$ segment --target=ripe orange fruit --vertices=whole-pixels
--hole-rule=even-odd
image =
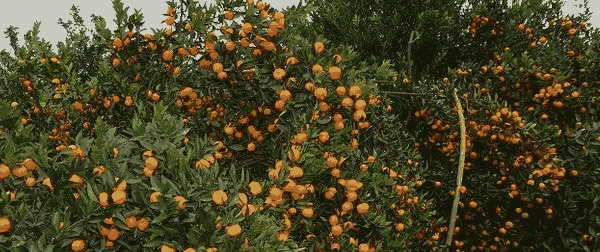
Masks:
[[[72,241],[71,245],[71,249],[74,251],[84,251],[86,246],[85,241],[81,239],[77,239],[77,240]]]
[[[354,207],[352,202],[348,201],[346,201],[346,202],[342,204],[342,210],[346,212],[347,212],[351,211]]]
[[[361,99],[360,99],[356,101],[355,105],[355,109],[358,110],[365,110],[366,106],[366,104],[365,100]]]
[[[351,87],[349,91],[349,95],[350,97],[355,96],[353,97],[358,98],[362,93],[360,86],[356,85],[355,85]]]
[[[330,168],[333,168],[337,166],[338,162],[337,158],[331,156],[329,157],[328,157],[326,161],[326,165]]]
[[[170,26],[174,26],[173,25],[175,21],[174,17],[170,16],[169,16],[165,19],[165,23]]]
[[[177,251],[173,248],[165,244],[162,244],[161,247],[161,252],[175,252]]]
[[[9,232],[12,228],[12,224],[9,218],[5,217],[1,217],[0,220],[0,233],[5,233]]]
[[[151,170],[155,170],[158,166],[159,163],[157,159],[153,157],[149,156],[151,157],[146,158],[145,161],[145,166],[149,168]]]
[[[471,208],[476,208],[477,207],[477,203],[475,201],[471,201],[469,204],[469,206],[473,207]]]
[[[136,227],[137,227],[137,221],[138,223],[136,216],[131,216],[126,219],[126,224],[128,228],[132,229]]]
[[[241,235],[242,230],[241,226],[239,224],[235,224],[235,225],[228,226],[226,227],[227,231],[227,233],[225,233],[229,236],[233,236],[231,237],[238,236],[240,233]]]
[[[404,231],[405,227],[406,226],[402,223],[397,223],[395,227],[398,232],[400,232]]]
[[[173,51],[171,50],[165,50],[162,54],[162,56],[163,60],[168,62],[169,61],[173,60]]]
[[[144,167],[144,175],[148,178],[149,178],[153,175],[154,171],[154,170],[149,169],[148,167]]]
[[[222,190],[219,190],[212,193],[212,199],[215,204],[219,206],[221,206],[225,204],[228,200],[228,198],[227,193]]]
[[[325,112],[329,111],[330,107],[329,104],[328,104],[325,102],[320,102],[319,106],[321,111],[324,112]]]
[[[169,6],[168,8],[167,15],[172,16],[176,13],[175,9],[173,7]]]
[[[232,20],[234,17],[234,13],[229,10],[225,12],[224,17],[229,20]]]
[[[338,63],[342,61],[342,58],[340,54],[336,54],[335,57],[335,58]]]
[[[139,218],[137,223],[137,227],[139,231],[144,231],[148,228],[149,224],[149,222],[147,218],[143,217],[141,218]]]
[[[149,201],[153,203],[157,203],[158,201],[158,197],[160,193],[161,195],[161,192],[157,191],[153,192],[149,197]]]
[[[341,78],[342,72],[342,71],[339,67],[335,66],[330,66],[328,72],[329,74],[331,79],[333,80],[337,80]]]
[[[340,85],[340,87],[339,85],[336,89],[336,94],[337,92],[338,96],[342,96],[345,95],[346,91],[346,88],[345,87]]]
[[[367,252],[371,251],[369,245],[365,243],[361,243],[363,244],[360,244],[359,249],[358,251],[361,252]]]
[[[195,167],[198,168],[202,169],[207,168],[209,168],[211,165],[208,161],[204,159],[200,159],[200,160],[196,162]]]
[[[324,71],[322,66],[319,64],[314,64],[312,67],[312,71],[317,74],[320,73],[322,73]]]
[[[364,110],[356,110],[353,115],[353,119],[357,122],[361,120],[362,118],[366,118],[366,114]]]
[[[310,82],[308,82],[305,84],[305,88],[307,91],[311,91],[314,90],[315,86],[314,83]]]
[[[226,48],[228,51],[232,51],[234,50],[236,45],[234,44],[236,43],[231,40],[230,40],[226,42]]]
[[[286,104],[285,103],[283,100],[277,100],[275,104],[275,108],[280,111],[282,111],[284,108]]]
[[[0,164],[0,180],[6,179],[11,173],[10,169],[7,165],[3,164]]]
[[[252,24],[247,22],[248,23],[244,23],[241,29],[243,32],[247,34],[250,33],[253,27]]]
[[[178,201],[179,202],[177,208],[179,210],[181,210],[185,208],[185,204],[187,201],[183,196],[177,195],[178,196],[174,196],[174,199]]]
[[[256,57],[260,56],[262,52],[261,51],[260,49],[256,48],[255,47],[252,51],[252,57]]]
[[[227,78],[227,73],[225,72],[221,72],[217,74],[217,76],[219,80],[223,80]]]
[[[288,152],[288,158],[293,161],[297,161],[299,160],[302,153],[301,151],[296,148],[292,148],[292,150]]]
[[[335,188],[332,187],[331,186],[325,194],[325,197],[329,200],[331,200],[335,195],[337,191]],[[336,170],[335,168],[334,170]]]
[[[33,187],[36,183],[36,179],[33,177],[31,177],[27,176],[26,181],[26,185],[29,187]]]
[[[368,165],[366,164],[361,164],[360,168],[362,172],[363,171],[367,171],[368,169]]]
[[[338,224],[339,220],[337,216],[337,215],[334,214],[330,216],[329,221],[330,225],[334,226]]]
[[[251,181],[248,186],[250,190],[250,193],[255,196],[261,193],[262,193],[263,190],[262,187],[259,182],[255,181]]]
[[[291,98],[291,94],[290,91],[286,90],[282,90],[280,94],[279,92],[279,98],[285,102],[286,101],[290,99]]]
[[[105,246],[110,249],[114,249],[114,242],[113,242],[109,240],[110,241],[106,241]]]
[[[285,70],[281,69],[282,68],[278,68],[273,71],[273,76],[275,79],[276,80],[282,80],[286,75],[286,74]]]
[[[18,167],[20,168],[14,168],[12,172],[15,177],[20,178],[25,176],[26,174],[27,176],[27,169],[23,166]]]
[[[285,242],[289,239],[287,231],[283,231],[277,234],[277,239]]]
[[[314,92],[315,97],[320,100],[326,99],[325,98],[327,95],[327,90],[322,87],[318,87],[320,88],[317,88]]]
[[[269,41],[265,41],[260,44],[266,51],[276,51],[276,47],[274,43]]]
[[[242,192],[238,193],[238,201],[236,203],[241,207],[245,206],[247,204],[248,200],[247,195],[244,193],[240,193]]]
[[[127,197],[126,193],[123,191],[114,191],[111,196],[115,204],[120,205],[124,203],[126,201]]]
[[[331,247],[330,245],[331,250],[341,250],[341,244],[339,242],[338,242],[331,243]]]
[[[247,146],[247,150],[251,152],[255,150],[256,149],[256,145],[255,144],[251,142],[252,143],[248,143]]]
[[[117,49],[121,48],[123,44],[122,45],[122,40],[120,38],[116,38],[114,39],[112,44],[115,49]]]
[[[342,98],[342,106],[346,107],[344,108],[349,108],[353,106],[354,102],[351,98],[347,97],[346,96],[343,100]]]
[[[103,192],[99,194],[98,197],[99,204],[103,206],[104,207],[105,207],[109,206],[108,199],[108,193],[104,192]]]
[[[319,134],[319,140],[323,143],[327,142],[328,141],[330,137],[328,132],[326,131],[324,131]],[[338,123],[342,123],[342,127],[343,126],[343,122],[340,122],[339,119],[337,123],[336,121],[336,126]]]
[[[223,71],[223,64],[219,62],[218,62],[214,64],[213,63],[213,68],[212,68],[214,73],[218,73],[217,74]]]
[[[313,46],[316,54],[321,54],[324,50],[325,48],[323,42],[315,42]]]
[[[110,241],[114,241],[118,239],[120,236],[120,231],[116,228],[110,228],[108,231],[107,237]]]
[[[306,218],[312,218],[314,215],[314,210],[312,208],[308,207],[302,209],[302,215]]]
[[[50,190],[53,190],[53,187],[52,182],[50,178],[44,178],[42,182],[42,184],[50,188]]]

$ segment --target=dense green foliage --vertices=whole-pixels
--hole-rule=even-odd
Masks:
[[[312,0],[306,5],[283,10],[286,29],[273,38],[263,34],[269,25],[259,13],[259,4],[239,0],[220,2],[215,7],[197,6],[192,1],[168,2],[175,12],[172,34],[152,29],[153,38],[143,38],[141,12],[129,16],[120,1],[113,1],[119,27],[114,31],[106,30],[104,18],[93,16],[97,28],[92,40],[69,30],[67,44],[59,43],[57,54],[37,38],[39,23],[26,36],[27,44],[19,48],[14,27],[7,28],[16,57],[1,52],[0,106],[0,162],[9,166],[13,175],[0,180],[0,216],[11,216],[15,225],[10,233],[0,235],[0,249],[44,251],[65,250],[73,240],[84,238],[93,252],[105,248],[109,242],[98,231],[111,215],[122,236],[112,245],[121,250],[155,249],[164,244],[177,249],[218,247],[220,251],[235,251],[248,239],[246,250],[266,251],[329,250],[338,242],[344,252],[367,244],[378,251],[486,250],[491,248],[530,251],[598,251],[599,210],[594,206],[599,199],[600,125],[598,117],[600,78],[600,31],[581,25],[590,14],[561,20],[560,3],[531,0],[522,6],[507,6],[506,1],[469,1],[474,7],[463,12],[459,8],[465,1],[340,1]],[[238,45],[236,51],[228,51],[223,43],[215,42],[218,57],[213,59],[206,41],[217,41],[209,32],[223,27],[224,13],[231,9],[244,18],[241,24],[232,24],[233,34],[219,37],[239,42],[245,37],[239,33],[245,21],[257,26],[257,31],[248,38],[259,45],[258,32],[276,45],[278,51],[253,56],[255,48]],[[452,91],[457,90],[467,126],[466,160],[456,224],[452,245],[443,250],[455,193],[460,132],[459,120]],[[339,213],[342,203],[348,202],[351,184],[334,176],[327,155],[338,158],[342,178],[362,181],[357,203],[369,203],[369,214]],[[339,105],[348,92],[338,96],[336,86],[352,87],[360,83],[368,119],[356,120],[356,111]],[[114,175],[127,181],[127,203],[101,207],[94,198],[101,192],[112,192],[117,184]],[[201,60],[178,57],[167,60],[164,53],[198,45]],[[127,226],[127,217],[144,216],[152,221],[145,233]],[[333,108],[326,113],[322,102],[304,85],[309,81],[328,91],[325,101]],[[249,196],[245,210],[252,206],[266,206],[247,216],[240,216],[241,207],[237,207],[239,192]],[[150,179],[146,174],[146,150],[151,150],[160,164]],[[330,215],[337,213],[345,231],[339,238],[328,237],[332,229]],[[271,187],[287,188],[282,205],[269,207],[265,200],[275,201]],[[289,189],[285,175],[300,166],[304,175],[294,179],[298,186]],[[283,89],[291,91],[291,98],[281,111],[275,108]],[[199,65],[221,63],[229,78],[224,80],[213,70]],[[222,189],[230,196],[226,205],[217,205],[213,194]],[[230,237],[223,226],[240,224],[244,235]],[[344,71],[342,80],[332,79],[327,67],[336,65]],[[249,191],[249,181],[258,181],[265,190],[255,196]],[[184,87],[190,87],[198,98],[181,102]],[[333,126],[334,112],[343,115],[345,126],[340,130]],[[79,174],[87,183],[82,188],[73,188],[72,174]],[[19,166],[30,166],[33,159],[38,167],[19,177]],[[54,78],[70,85],[66,92],[59,94]],[[149,203],[148,196],[153,190],[162,192],[157,203]],[[112,101],[116,97],[132,97],[134,106]],[[133,39],[133,43],[115,47],[116,37]],[[276,79],[274,70],[284,68],[287,75],[283,80]],[[295,145],[302,149],[302,159],[291,158]],[[318,143],[322,131],[329,131],[329,143]],[[286,61],[293,55],[301,59],[294,68]],[[237,132],[250,132],[239,137],[226,133],[230,126]],[[198,169],[209,157],[215,162],[210,168]],[[253,81],[244,78],[249,68],[256,69]],[[58,150],[71,145],[80,147],[85,158],[74,147],[71,152]],[[251,132],[249,124],[262,132],[264,141]],[[314,209],[314,219],[300,212],[306,208]],[[176,195],[188,200],[180,211]],[[246,55],[247,62],[237,66],[238,54]],[[271,108],[272,114],[259,120],[264,108]],[[25,186],[30,175],[36,180],[36,187]],[[324,51],[318,54],[315,43],[324,42]],[[316,62],[324,68],[324,74],[314,72]],[[107,168],[103,176],[95,174],[98,166]],[[331,198],[326,195],[331,187],[339,191]],[[26,79],[31,79],[35,89],[27,90]],[[300,134],[305,133],[309,140],[299,144]],[[83,25],[73,7],[75,24]],[[42,184],[51,177],[53,190]],[[311,12],[311,24],[301,18]],[[50,63],[52,57],[60,57],[60,63]],[[292,223],[289,229],[284,228],[286,218]],[[248,116],[260,108],[259,117]],[[225,148],[218,148],[214,141],[221,141]],[[281,235],[290,235],[287,242],[282,242]],[[219,215],[223,227],[215,227]],[[320,120],[313,117],[321,107]],[[314,185],[314,192],[301,186]],[[208,95],[213,104],[203,104]],[[214,117],[207,108],[220,112]],[[284,179],[273,179],[273,171]],[[361,147],[351,146],[355,138]],[[276,171],[279,161],[285,169]],[[109,52],[109,59],[98,56]],[[370,102],[379,96],[381,103]]]

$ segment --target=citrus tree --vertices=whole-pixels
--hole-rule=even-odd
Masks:
[[[316,29],[332,40],[354,48],[359,52],[359,60],[383,61],[394,57],[397,62],[408,55],[411,62],[425,64],[410,71],[408,61],[393,66],[400,76],[396,82],[379,81],[379,89],[392,105],[396,119],[381,125],[380,142],[376,136],[370,144],[399,162],[415,168],[415,176],[422,176],[424,181],[418,191],[435,198],[436,219],[454,215],[450,210],[454,208],[452,189],[456,190],[457,153],[460,145],[457,115],[448,111],[457,110],[449,100],[455,85],[465,87],[461,99],[469,105],[465,115],[470,132],[469,151],[466,156],[464,189],[475,188],[483,196],[479,197],[470,192],[472,201],[467,201],[463,195],[460,206],[472,205],[480,207],[457,211],[469,228],[460,230],[460,237],[483,236],[473,241],[483,240],[494,232],[477,227],[500,229],[499,236],[485,244],[502,248],[501,240],[524,241],[520,246],[544,247],[538,239],[523,239],[525,228],[521,228],[511,240],[494,221],[506,222],[504,215],[497,214],[502,218],[475,218],[480,211],[494,212],[510,208],[516,213],[517,206],[482,208],[493,202],[513,201],[519,199],[532,201],[533,195],[522,196],[508,195],[507,199],[490,198],[510,179],[505,169],[531,170],[519,176],[530,177],[539,168],[534,157],[544,158],[543,152],[557,151],[555,148],[589,150],[582,140],[574,140],[576,129],[586,132],[594,132],[595,126],[595,95],[579,101],[589,101],[570,105],[572,112],[565,114],[566,102],[546,91],[548,86],[558,83],[569,86],[569,90],[579,97],[582,89],[593,89],[597,79],[593,61],[599,49],[596,30],[588,26],[589,10],[579,16],[564,16],[560,10],[562,5],[559,1],[516,3],[510,8],[504,1],[473,1],[473,7],[458,18],[451,18],[443,11],[465,3],[427,9],[428,1],[393,4],[382,1],[359,2],[343,1],[312,1],[321,8],[310,17],[315,22],[299,27],[305,32]],[[508,130],[501,119],[504,112],[528,118],[538,133],[546,131],[546,137],[559,133],[560,145],[553,145],[550,139],[547,146],[519,144],[516,150],[504,135]],[[434,244],[441,238],[440,231],[449,227],[440,226],[436,228],[423,228],[419,237],[427,239],[423,244]],[[579,155],[593,155],[593,150],[585,153],[564,151],[555,154],[563,160],[574,160]],[[506,184],[507,192],[515,192],[514,188],[541,185],[535,180]],[[578,178],[581,167],[594,167],[596,161],[589,160],[585,163],[563,168],[572,169],[573,179]],[[598,215],[591,212],[583,217],[579,209],[576,214],[563,215],[574,223]],[[385,43],[404,42],[398,56],[384,49]],[[589,233],[573,231],[578,228],[571,227],[571,233],[578,233],[576,240],[589,241],[596,231]],[[462,42],[427,45],[437,33],[441,39]],[[532,228],[535,237],[556,236],[541,228]],[[412,15],[421,22],[412,25],[397,19]],[[546,204],[546,208],[535,215],[551,218],[546,212],[557,212]],[[596,145],[595,133],[585,133],[591,147]],[[565,246],[557,240],[552,239],[550,247]],[[558,111],[556,122],[545,123]],[[541,192],[547,183],[558,183],[557,180],[544,180]],[[589,195],[577,199],[591,204]],[[428,93],[429,89],[441,95],[437,98]],[[415,54],[415,48],[420,46],[425,50]],[[423,6],[407,10],[411,4]],[[433,60],[435,55],[442,55],[442,60]],[[409,146],[418,151],[406,153]],[[476,247],[465,242],[463,248]],[[529,129],[515,135],[522,137]],[[569,136],[563,135],[566,131],[574,132]],[[490,166],[495,169],[475,169]],[[550,162],[542,161],[545,167]],[[546,92],[541,95],[534,92]]]
[[[481,46],[499,50],[483,67],[469,61],[460,65],[465,69],[450,69],[447,77],[426,82],[405,81],[387,64],[347,64],[358,55],[348,46],[336,46],[321,34],[302,34],[294,28],[314,8],[312,4],[279,12],[260,1],[219,1],[216,6],[200,8],[192,2],[169,3],[164,23],[172,28],[141,35],[142,13],[129,16],[119,1],[114,2],[118,26],[114,33],[105,28],[104,19],[95,17],[97,35],[89,48],[83,35],[74,35],[54,53],[33,32],[28,47],[17,48],[12,26],[8,31],[17,59],[2,54],[9,100],[2,101],[2,177],[2,241],[8,247],[25,247],[31,250],[70,249],[74,251],[111,249],[215,250],[295,251],[300,249],[373,251],[406,249],[439,250],[452,242],[451,249],[519,247],[537,249],[547,246],[594,249],[597,224],[591,221],[597,212],[571,208],[560,197],[591,203],[595,196],[574,193],[586,191],[581,187],[598,183],[593,168],[598,132],[595,97],[598,87],[597,50],[570,31],[582,20],[561,19],[561,24],[544,31],[541,19],[522,25],[528,10],[507,19],[496,15],[499,7],[477,6],[471,21]],[[419,90],[433,99],[410,111],[416,118],[400,127],[389,99],[381,94],[376,81],[394,81],[394,76],[402,88]],[[444,241],[444,234],[456,192],[461,194],[454,236]],[[533,225],[544,218],[572,221],[560,227],[570,239],[568,245],[559,243],[549,230],[560,226],[546,220],[544,226]],[[585,128],[588,133],[558,134],[565,143],[551,146],[557,139],[553,126]],[[504,27],[498,41],[482,27],[496,21]],[[554,55],[566,63],[543,74],[541,68]],[[458,114],[461,102],[467,131],[459,137]],[[400,142],[386,153],[380,149],[387,137]],[[457,165],[465,170],[463,186],[455,187]],[[456,160],[459,149],[467,156],[465,165]],[[221,29],[224,35],[217,38],[210,28]],[[429,135],[412,136],[411,127]],[[536,245],[531,241],[546,236],[548,241]],[[522,91],[514,98],[508,85]],[[574,154],[567,150],[580,147],[587,150]],[[505,103],[498,95],[511,102],[521,102],[522,106]],[[563,117],[579,112],[579,118]],[[107,60],[99,56],[109,51]],[[230,22],[240,16],[243,22]],[[482,239],[468,239],[479,234]]]
[[[329,48],[325,39],[310,40],[285,29],[286,22],[293,22],[302,12],[282,14],[259,2],[230,1],[204,10],[191,3],[169,3],[165,23],[173,28],[144,35],[138,34],[143,19],[140,13],[128,16],[119,1],[114,1],[118,26],[114,34],[107,30],[102,18],[95,17],[97,35],[91,47],[73,47],[70,43],[86,41],[79,35],[59,46],[59,55],[53,52],[33,34],[28,48],[14,48],[20,62],[4,58],[11,90],[18,98],[11,104],[3,126],[6,144],[3,170],[10,171],[3,179],[3,201],[8,223],[6,242],[11,247],[22,246],[44,250],[52,246],[74,250],[109,248],[213,249],[286,250],[298,249],[296,242],[305,241],[301,246],[381,248],[385,245],[375,240],[356,242],[357,236],[366,232],[352,226],[370,224],[380,215],[372,210],[383,198],[389,203],[398,195],[392,190],[396,177],[378,176],[370,178],[368,169],[360,164],[370,153],[356,154],[359,146],[356,136],[371,127],[370,117],[385,116],[372,77],[392,79],[394,72],[380,68],[376,76],[363,74],[366,70],[342,64],[353,53],[346,48]],[[220,21],[242,15],[245,21],[221,26],[229,41],[222,43],[209,31],[217,14]],[[391,238],[403,230],[394,223],[377,219],[377,227],[364,227]],[[31,236],[39,225],[51,229],[35,242],[15,236]],[[363,183],[387,185],[386,191],[371,186],[363,190],[366,195],[378,195],[357,200]],[[74,62],[100,56],[106,50],[112,55],[107,59],[78,64]],[[36,206],[26,215],[17,210],[27,205]],[[322,216],[332,216],[330,222],[321,222]],[[329,237],[328,241],[314,241],[316,237]],[[200,61],[187,57],[201,54]],[[342,177],[343,165],[347,166],[347,175]],[[84,83],[79,73],[89,75]],[[241,54],[247,55],[246,62],[241,61]],[[15,122],[19,127],[8,131]],[[375,163],[371,154],[367,161]]]

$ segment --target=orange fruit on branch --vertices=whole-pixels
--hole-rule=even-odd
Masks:
[[[72,241],[71,246],[71,250],[74,251],[78,252],[79,251],[84,251],[86,247],[86,245],[85,241],[81,239],[77,239],[77,240]]]
[[[10,219],[6,217],[1,217],[0,220],[0,233],[8,233],[12,228],[12,223]]]

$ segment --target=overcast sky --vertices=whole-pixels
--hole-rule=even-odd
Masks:
[[[116,23],[112,20],[116,18],[111,0],[51,0],[21,0],[17,1],[3,1],[2,6],[5,11],[0,16],[0,28],[2,32],[0,40],[0,51],[5,49],[14,57],[9,38],[4,33],[10,25],[18,28],[18,46],[24,46],[24,34],[33,29],[35,21],[41,21],[39,37],[50,43],[54,52],[58,52],[57,47],[58,41],[65,41],[67,34],[66,30],[57,22],[60,17],[63,22],[73,21],[70,10],[73,4],[79,9],[79,14],[84,21],[84,25],[89,30],[85,33],[92,39],[91,30],[95,30],[95,26],[91,19],[92,14],[104,17],[108,28],[113,32],[116,28]],[[134,14],[136,8],[144,14],[144,23],[142,34],[152,33],[151,28],[158,28],[162,29],[170,27],[161,22],[166,18],[161,14],[166,14],[168,5],[165,0],[121,0],[125,7],[129,6],[128,15]],[[574,5],[583,4],[584,0],[564,0],[563,13],[572,14],[583,13],[585,9]],[[299,4],[299,0],[273,0],[265,1],[278,11]],[[596,10],[600,11],[600,0],[589,0],[588,4],[590,11]],[[600,24],[600,13],[593,13],[590,22],[594,28]],[[200,3],[215,4],[216,0],[196,0]],[[72,25],[73,33],[79,33],[79,28]],[[221,35],[221,31],[215,31],[217,36]],[[508,0],[509,6],[512,5],[513,0]],[[241,16],[234,21],[240,22]],[[471,6],[467,2],[463,7]],[[307,0],[303,0],[304,5]],[[229,25],[232,21],[227,21]]]

